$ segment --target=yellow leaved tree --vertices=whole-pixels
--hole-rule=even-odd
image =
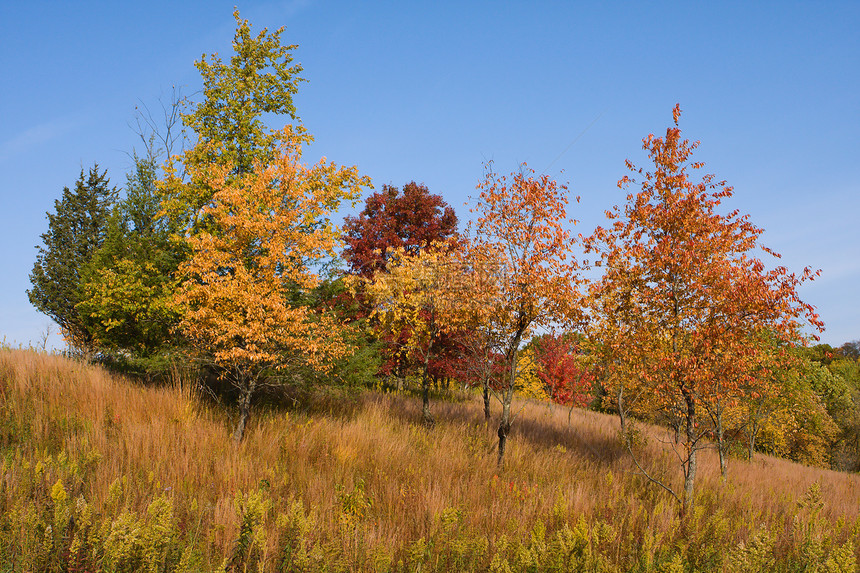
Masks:
[[[239,418],[233,437],[238,441],[242,439],[254,393],[262,385],[278,382],[279,374],[299,366],[326,372],[332,361],[352,351],[340,335],[343,327],[332,314],[301,304],[302,295],[320,283],[314,264],[334,256],[340,230],[328,218],[344,200],[355,200],[369,179],[359,176],[356,168],[344,168],[323,160],[312,166],[302,164],[302,147],[312,140],[301,127],[286,127],[279,135],[282,144],[267,165],[259,161],[245,173],[228,164],[204,163],[187,165],[192,179],[205,181],[213,196],[201,210],[209,225],[186,239],[192,256],[180,266],[181,285],[174,300],[182,317],[179,327],[194,349],[213,362],[239,393]]]
[[[516,389],[519,393],[528,398],[534,398],[540,400],[549,400],[550,397],[546,390],[546,386],[539,375],[538,362],[536,356],[535,348],[531,345],[523,349],[519,354],[516,377]]]
[[[422,369],[423,419],[425,425],[432,426],[434,422],[429,405],[430,362],[437,351],[441,337],[454,329],[453,312],[461,285],[460,276],[460,266],[455,255],[453,243],[434,242],[413,255],[404,247],[390,249],[386,254],[386,272],[381,272],[368,279],[356,279],[364,284],[364,294],[373,306],[372,315],[376,320],[378,332],[383,333],[406,334],[405,351],[410,359],[420,364]]]

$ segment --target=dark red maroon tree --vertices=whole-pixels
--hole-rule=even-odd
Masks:
[[[392,248],[401,247],[410,252],[416,252],[434,242],[456,241],[458,237],[458,220],[453,208],[446,203],[440,195],[432,194],[424,184],[409,182],[401,190],[394,186],[384,185],[382,191],[372,194],[367,200],[364,209],[356,216],[345,217],[343,240],[347,243],[343,255],[352,274],[368,277],[386,268],[386,253]]]

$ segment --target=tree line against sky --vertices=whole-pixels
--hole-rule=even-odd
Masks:
[[[688,509],[694,497],[698,450],[716,445],[724,477],[729,455],[742,444],[750,458],[758,450],[851,470],[860,469],[860,381],[856,345],[804,349],[808,331],[824,328],[813,307],[799,299],[797,288],[818,275],[810,268],[796,274],[774,262],[779,256],[758,243],[763,230],[725,203],[732,195],[732,187],[710,175],[700,175],[703,164],[691,158],[697,145],[681,137],[679,105],[664,136],[648,135],[642,142],[650,163],[644,168],[627,161],[628,173],[618,182],[626,201],[606,210],[607,223],[588,233],[576,233],[568,187],[523,166],[506,176],[487,163],[470,222],[461,234],[454,210],[423,185],[387,186],[367,196],[363,210],[340,226],[333,220],[341,207],[358,202],[373,186],[357,169],[327,161],[305,162],[304,149],[314,140],[301,123],[291,99],[300,87],[302,70],[278,31],[254,33],[237,12],[233,53],[227,61],[213,53],[195,63],[204,81],[200,101],[176,103],[168,125],[142,132],[145,152],[136,155],[122,195],[96,164],[56,201],[31,276],[30,302],[56,322],[72,349],[84,357],[151,374],[190,357],[212,376],[231,385],[239,416],[232,437],[242,440],[254,399],[267,386],[332,384],[363,385],[381,378],[419,380],[423,424],[432,429],[431,391],[442,380],[454,380],[480,388],[488,420],[493,395],[500,404],[497,454],[500,467],[516,413],[515,394],[537,396],[572,406],[589,406],[618,413],[629,453],[636,459],[637,421],[656,422],[671,430],[684,485],[677,491],[641,466],[640,471]],[[190,139],[177,153],[173,148],[179,119]],[[265,121],[275,116],[289,120],[285,127],[273,130]]]

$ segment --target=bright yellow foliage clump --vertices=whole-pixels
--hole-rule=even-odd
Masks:
[[[461,296],[460,267],[451,244],[442,242],[431,244],[412,255],[402,248],[388,251],[387,272],[377,273],[372,279],[359,279],[369,302],[373,305],[372,316],[376,319],[378,333],[385,335],[394,336],[402,341],[401,351],[410,361],[422,365],[423,413],[425,424],[432,425],[433,421],[429,405],[429,376],[430,360],[437,352],[441,338],[456,327],[453,318],[457,298]]]
[[[404,248],[393,249],[388,252],[387,272],[377,274],[371,279],[364,282],[364,291],[373,305],[372,316],[376,318],[380,330],[398,333],[405,329],[409,332],[406,342],[406,351],[411,358],[423,361],[429,358],[434,344],[442,333],[452,328],[452,310],[459,292],[459,267],[448,246],[444,243],[431,245],[414,255],[410,255]]]
[[[326,369],[329,359],[345,354],[348,350],[336,335],[340,326],[332,316],[317,313],[309,307],[295,304],[295,297],[319,284],[319,277],[312,266],[313,262],[333,256],[339,231],[327,216],[345,199],[354,199],[369,181],[359,176],[355,168],[344,168],[322,161],[311,167],[301,164],[302,145],[311,139],[300,130],[288,127],[284,135],[285,144],[274,162],[246,174],[232,175],[226,167],[210,166],[205,173],[208,184],[214,191],[212,200],[203,210],[203,216],[210,220],[209,229],[187,239],[193,256],[179,268],[184,281],[176,296],[176,302],[182,310],[181,330],[194,344],[210,352],[216,362],[226,367],[245,369],[267,366],[282,367],[289,356],[300,355],[313,368]]]
[[[530,398],[535,398],[543,400],[550,400],[546,390],[546,386],[538,375],[538,366],[534,349],[533,347],[528,347],[520,352],[517,364],[516,383],[516,388],[519,393]]]

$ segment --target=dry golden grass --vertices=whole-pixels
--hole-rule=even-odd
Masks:
[[[269,410],[253,418],[244,442],[237,446],[230,441],[231,412],[206,405],[178,375],[173,386],[144,387],[58,356],[22,350],[0,349],[0,442],[5,460],[0,477],[0,510],[10,514],[22,499],[51,508],[50,486],[60,479],[72,499],[81,497],[109,522],[122,510],[144,515],[155,498],[171,500],[180,543],[194,548],[197,567],[208,570],[228,563],[242,545],[243,518],[248,521],[255,494],[268,501],[255,525],[270,532],[257,540],[258,568],[276,571],[284,562],[285,516],[298,507],[314,522],[305,535],[338,570],[411,570],[424,541],[423,570],[487,569],[495,554],[513,555],[505,542],[536,547],[535,531],[545,528],[548,535],[581,524],[588,532],[588,551],[600,556],[605,570],[658,570],[677,557],[691,570],[729,570],[729,554],[740,560],[760,532],[767,532],[776,570],[793,570],[790,564],[835,558],[836,550],[860,548],[860,478],[761,456],[751,463],[731,459],[728,484],[721,484],[715,452],[701,455],[696,507],[682,523],[676,502],[637,473],[617,439],[617,418],[589,411],[567,409],[534,403],[523,404],[512,433],[504,469],[495,464],[495,425],[485,423],[478,401],[434,403],[435,430],[423,429],[419,401],[408,396],[364,392],[354,406],[329,415]],[[651,470],[677,486],[678,469],[657,428],[650,428],[640,455]],[[0,556],[1,566],[28,532],[11,528]],[[452,549],[484,556],[472,565],[451,561]],[[118,500],[116,484],[126,481]],[[32,469],[42,463],[43,475]]]

